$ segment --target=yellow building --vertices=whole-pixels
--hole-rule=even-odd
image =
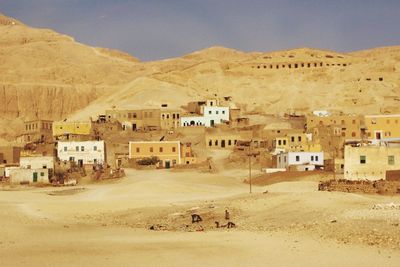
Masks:
[[[366,134],[368,139],[385,140],[392,140],[400,138],[400,114],[395,114],[391,115],[369,115],[365,116],[365,120]]]
[[[137,161],[148,158],[157,157],[159,161],[156,165],[165,168],[170,168],[176,165],[181,164],[188,164],[195,163],[195,158],[192,153],[190,143],[185,144],[181,144],[180,141],[136,141],[132,142],[129,142],[129,158]]]
[[[400,170],[400,147],[376,146],[364,146],[358,147],[346,146],[345,151],[344,174],[344,178],[348,180],[376,180],[385,179],[387,170]]]
[[[302,133],[290,133],[285,136],[277,137],[274,140],[274,148],[278,150],[282,150],[286,152],[301,152],[299,151],[308,152],[318,152],[322,151],[321,145],[318,142],[310,140],[306,134]]]
[[[57,122],[53,122],[53,136],[74,135],[90,135],[92,132],[92,126],[91,122],[70,122],[61,121]]]
[[[325,116],[307,115],[307,132],[313,132],[313,129],[319,127],[335,126],[340,128],[340,133],[344,138],[349,139],[362,139],[362,129],[364,128],[363,117],[356,115],[335,115]]]

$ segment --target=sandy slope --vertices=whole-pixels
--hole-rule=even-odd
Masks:
[[[0,266],[94,266],[235,266],[397,266],[400,261],[399,238],[399,227],[391,225],[400,219],[398,211],[381,211],[371,210],[373,203],[399,202],[399,198],[320,192],[315,191],[316,182],[298,182],[274,184],[267,187],[256,187],[252,197],[247,194],[248,186],[241,182],[246,174],[245,170],[234,170],[213,174],[192,172],[142,171],[127,170],[127,177],[119,181],[81,186],[82,190],[75,188],[59,188],[31,189],[20,191],[0,191],[0,213],[2,220],[0,227]],[[226,207],[231,211],[231,219],[239,226],[234,230],[215,229],[214,220],[223,221],[223,212]],[[202,215],[204,232],[191,232],[199,226],[191,226],[190,215],[194,211]],[[151,231],[146,229],[153,224],[163,224],[169,231]],[[377,243],[368,244],[359,238],[373,238]],[[386,240],[386,236],[391,236],[393,241]],[[262,194],[267,188],[270,193]]]

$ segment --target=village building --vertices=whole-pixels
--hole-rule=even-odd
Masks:
[[[192,126],[199,126],[212,127],[216,125],[216,124],[220,124],[224,122],[229,121],[229,107],[206,106],[204,106],[203,111],[203,115],[201,116],[182,116],[181,118],[180,125],[181,127]]]
[[[177,165],[182,164],[191,164],[196,162],[196,159],[192,152],[190,143],[183,144],[179,141],[133,141],[129,143],[129,158],[137,161],[145,159],[157,158],[158,162],[155,164],[159,167],[167,168],[171,168]]]
[[[52,126],[53,122],[49,120],[34,120],[32,121],[28,121],[24,122],[24,126],[22,135],[20,136],[19,137],[21,141],[25,143],[36,142],[47,142],[52,141]]]
[[[400,114],[393,114],[389,115],[369,115],[365,116],[365,125],[367,138],[370,140],[381,141],[387,141],[400,140]]]
[[[335,126],[335,128],[340,129],[340,135],[347,140],[359,140],[363,138],[363,129],[365,128],[364,121],[364,117],[357,115],[337,115],[319,116],[314,114],[312,115],[307,115],[306,124],[307,132],[312,133],[314,128],[320,127]]]
[[[277,163],[276,167],[279,169],[283,169],[301,171],[310,171],[320,167],[324,166],[324,152],[287,152],[285,153],[281,153],[277,155]]]
[[[352,146],[349,145],[345,146],[344,178],[348,180],[376,180],[385,179],[387,171],[400,170],[400,147],[392,147],[387,145],[374,145]]]
[[[287,136],[290,135],[294,135],[298,134],[300,135],[304,133],[304,129],[296,129],[278,128],[272,127],[274,128],[267,128],[266,126],[266,128],[262,130],[262,134],[261,135],[262,139],[267,140],[267,149],[270,150],[274,150],[277,144],[279,147],[279,143],[277,138],[282,138],[281,145],[283,146],[287,146],[288,144]],[[282,144],[284,139],[286,140],[286,144]]]
[[[178,128],[180,125],[181,110],[166,109],[161,109],[160,125],[161,129],[166,130],[172,130]]]
[[[39,168],[46,169],[54,169],[54,157],[50,156],[46,156],[36,155],[34,156],[21,156],[20,159],[20,166],[21,168],[34,169],[41,169]]]
[[[22,148],[13,146],[1,146],[0,149],[0,159],[2,164],[19,164],[21,152]]]
[[[44,184],[48,184],[50,183],[49,174],[49,169],[45,169],[41,168],[37,169],[30,169],[26,168],[16,167],[17,168],[13,168],[9,169],[8,174],[7,174],[10,180],[11,185],[12,184],[34,184],[39,183]]]
[[[63,121],[53,122],[53,136],[57,138],[58,140],[61,136],[68,140],[71,139],[82,136],[90,136],[92,133],[92,124],[89,120],[89,122],[73,122]]]
[[[161,110],[158,108],[148,108],[146,109],[137,109],[115,110],[117,109],[110,110],[106,110],[106,119],[110,121],[111,120],[117,121],[121,123],[123,130],[128,130],[132,131],[145,130],[143,131],[152,130],[159,130],[161,127]]]
[[[72,161],[78,164],[78,166],[98,164],[104,164],[106,161],[105,144],[103,140],[99,141],[59,141],[57,147],[57,155],[60,161]]]
[[[214,148],[223,149],[234,149],[236,146],[238,141],[249,141],[251,140],[253,136],[253,132],[251,131],[236,131],[230,130],[224,131],[220,129],[212,131],[207,131],[205,135],[205,140],[206,146],[207,148],[216,149]]]
[[[322,151],[321,145],[312,138],[312,134],[298,133],[290,133],[282,137],[276,137],[273,142],[273,146],[275,151],[288,152],[302,151],[309,152],[318,152]]]

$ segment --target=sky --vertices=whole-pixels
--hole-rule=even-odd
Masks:
[[[400,45],[400,0],[0,0],[0,12],[17,19],[33,27],[50,28],[58,32],[72,36],[75,40],[88,45],[117,49],[127,52],[143,61],[156,60],[180,56],[212,46],[223,46],[248,52],[253,51],[263,52],[302,47],[310,47],[345,52],[383,46]]]

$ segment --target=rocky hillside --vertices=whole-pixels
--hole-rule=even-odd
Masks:
[[[346,53],[306,48],[266,53],[258,52],[247,53],[222,47],[212,47],[177,58],[150,62],[141,62],[125,53],[109,49],[89,47],[76,42],[70,37],[45,29],[35,29],[27,26],[16,20],[1,15],[0,23],[0,116],[9,120],[17,118],[21,121],[29,117],[57,119],[68,117],[75,119],[87,119],[98,114],[111,107],[121,108],[155,106],[166,103],[173,107],[184,105],[187,101],[209,97],[222,97],[229,96],[248,112],[265,114],[291,112],[306,113],[312,110],[321,109],[349,113],[391,113],[400,112],[400,47],[384,47],[350,53]]]

